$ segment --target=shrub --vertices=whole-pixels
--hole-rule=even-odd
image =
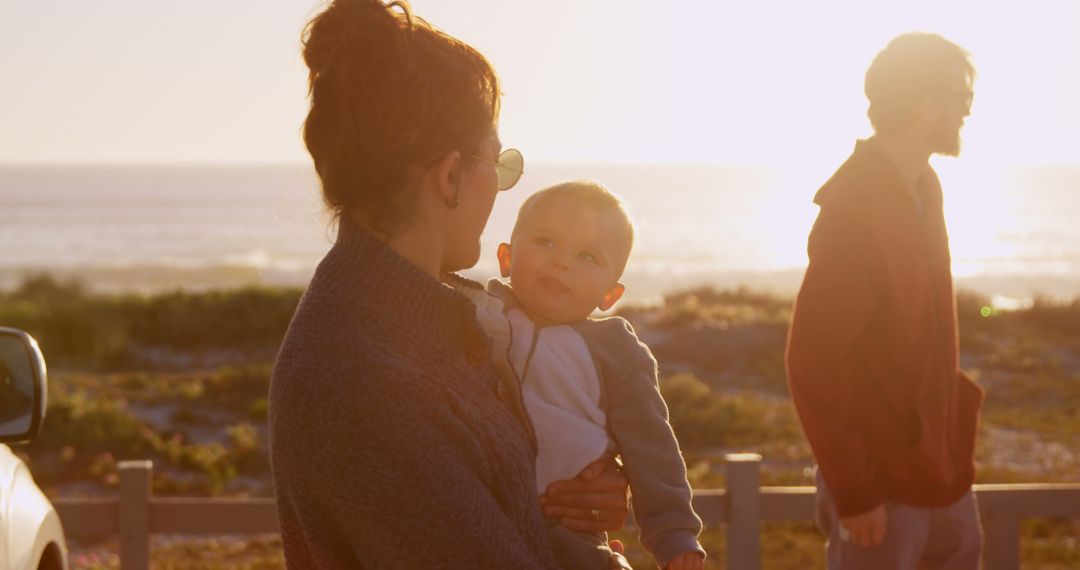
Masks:
[[[785,400],[771,401],[749,393],[737,394],[717,394],[692,374],[679,374],[661,382],[661,391],[668,405],[672,424],[682,447],[689,450],[754,446],[759,446],[777,439],[801,438],[801,434],[790,403]]]

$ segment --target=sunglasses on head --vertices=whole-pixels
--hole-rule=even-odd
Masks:
[[[495,165],[498,178],[498,189],[501,191],[509,190],[518,182],[524,171],[524,161],[522,153],[518,149],[510,148],[501,152],[495,161],[476,156],[472,156],[472,158]]]

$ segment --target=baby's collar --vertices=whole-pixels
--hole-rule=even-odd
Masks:
[[[507,310],[514,309],[524,310],[521,304],[516,297],[510,285],[497,278],[492,278],[488,280],[486,288],[487,292],[497,297],[502,300]]]
[[[455,273],[444,273],[441,279],[442,283],[447,286],[460,292],[467,290],[484,290],[484,286],[479,282],[467,278]]]
[[[517,309],[529,319],[537,329],[564,326],[568,326],[572,323],[563,323],[541,324],[537,323],[529,314],[514,293],[511,286],[497,278],[492,278],[487,283],[487,292],[501,300],[508,314],[511,310]]]
[[[442,276],[442,283],[447,287],[454,290],[469,300],[476,309],[478,314],[485,311],[494,311],[500,314],[504,314],[506,310],[507,298],[513,299],[512,294],[507,297],[486,288],[480,283],[453,273],[447,273]],[[492,281],[497,282],[494,278]]]

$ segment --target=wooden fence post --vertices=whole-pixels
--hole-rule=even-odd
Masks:
[[[759,480],[761,455],[753,453],[725,454],[726,491],[727,503],[726,551],[727,559],[726,568],[733,570],[755,570],[761,568],[760,541],[760,489]]]
[[[1011,513],[998,509],[994,509],[984,515],[984,547],[983,551],[984,569],[989,570],[1016,570],[1020,568],[1020,519]]]
[[[123,461],[118,464],[119,474],[118,525],[120,536],[120,566],[122,570],[148,570],[150,561],[150,508],[152,472],[152,461]]]

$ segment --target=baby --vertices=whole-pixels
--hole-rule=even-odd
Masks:
[[[702,569],[705,553],[697,539],[703,525],[692,508],[684,461],[668,420],[667,409],[658,389],[657,364],[647,347],[639,341],[629,323],[620,317],[591,319],[594,309],[607,310],[617,302],[626,289],[620,282],[633,242],[634,227],[620,200],[599,183],[574,180],[541,190],[527,199],[520,209],[510,242],[499,245],[498,258],[502,276],[510,278],[510,285],[492,279],[487,290],[502,300],[510,335],[502,370],[520,382],[521,399],[534,427],[538,450],[537,465],[538,493],[543,493],[551,482],[572,479],[587,465],[610,451],[620,454],[631,489],[633,509],[643,545],[664,569]],[[564,568],[607,568],[610,555],[606,536],[575,532],[549,520],[549,534],[557,559]]]

